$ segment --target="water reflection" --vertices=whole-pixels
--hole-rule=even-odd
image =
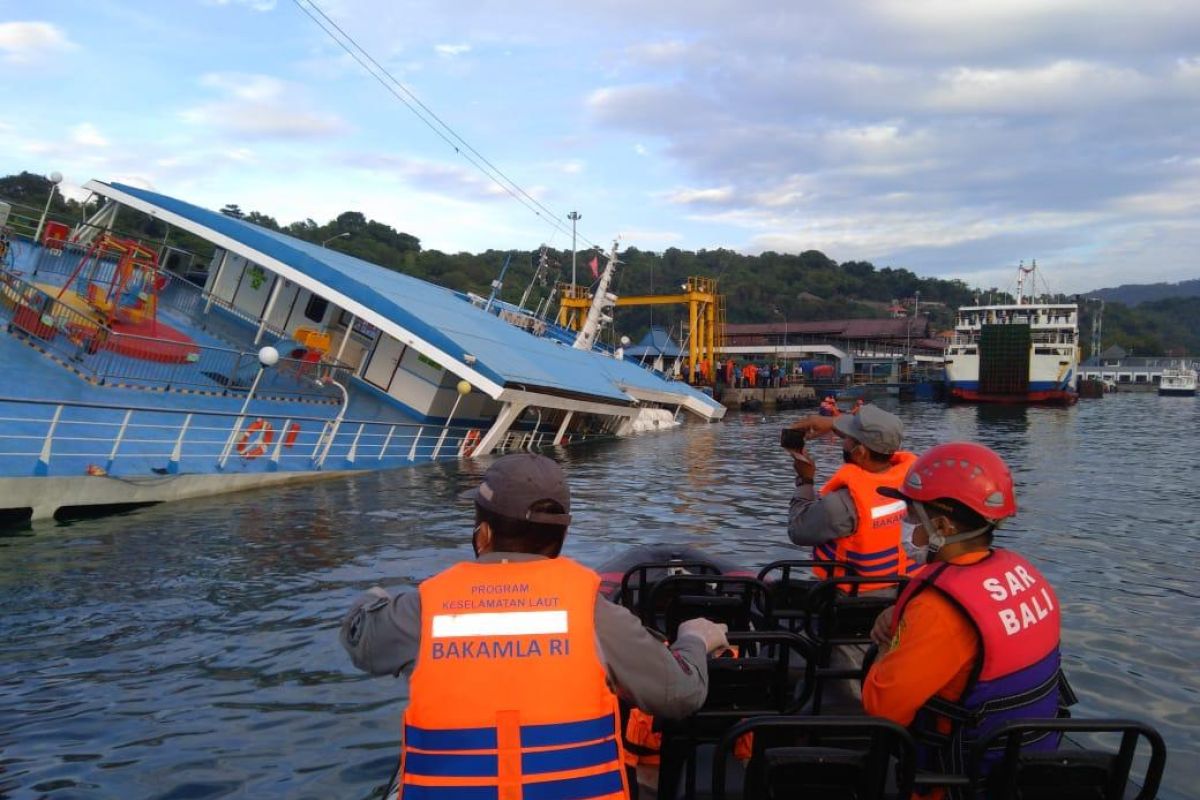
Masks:
[[[444,464],[146,509],[120,517],[35,529],[34,536],[0,539],[0,723],[5,731],[0,796],[102,797],[367,796],[394,765],[405,681],[368,679],[353,672],[336,641],[337,620],[356,592],[376,582],[403,589],[470,553],[471,507],[457,496],[478,482],[487,461],[454,466]],[[1086,716],[1117,715],[1146,718],[1161,728],[1171,748],[1168,782],[1176,797],[1188,796],[1200,780],[1200,684],[1193,671],[1200,654],[1200,633],[1192,621],[1199,591],[1193,565],[1200,537],[1193,514],[1200,501],[1191,433],[1200,419],[1196,402],[1128,395],[1065,409],[892,404],[905,420],[913,450],[951,439],[976,439],[1001,450],[1014,466],[1021,514],[1000,536],[1030,556],[1056,584],[1064,607],[1066,663]],[[784,531],[793,470],[777,436],[790,417],[733,414],[726,423],[560,451],[576,495],[567,553],[594,566],[634,543],[689,543],[755,566],[791,554]],[[818,440],[810,446],[824,477],[841,461],[836,440]],[[1150,420],[1131,431],[1130,420]]]

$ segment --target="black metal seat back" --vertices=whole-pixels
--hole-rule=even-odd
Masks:
[[[815,663],[812,645],[799,635],[784,631],[753,631],[749,632],[730,632],[727,637],[734,650],[708,659],[709,691],[704,705],[695,715],[683,720],[661,720],[660,725],[663,734],[660,769],[659,798],[676,797],[681,773],[685,776],[685,797],[695,796],[696,745],[703,743],[715,743],[727,729],[748,717],[785,715],[795,713],[811,699],[815,678]]]
[[[1141,721],[1058,719],[1054,720],[1019,720],[1002,725],[977,742],[972,750],[969,774],[973,786],[985,791],[989,798],[1031,800],[1125,800],[1138,743],[1144,739],[1150,746],[1150,758],[1135,800],[1149,800],[1157,795],[1166,759],[1166,749],[1161,734]],[[1021,752],[1022,743],[1033,737],[1069,733],[1120,736],[1116,749],[1103,750],[1089,747],[1064,747],[1048,752]]]
[[[773,625],[782,629],[797,631],[804,629],[811,612],[811,593],[822,581],[811,573],[813,567],[820,566],[831,570],[833,577],[856,575],[854,568],[849,562],[833,561],[820,561],[812,559],[786,559],[772,562],[759,571],[757,578],[768,586],[772,603]]]
[[[717,575],[691,575],[675,574],[658,581],[650,591],[650,607],[654,609],[662,626],[652,625],[673,641],[681,622],[703,616],[715,622],[725,623],[731,631],[746,631],[763,627],[771,612],[771,604],[767,588],[762,582],[750,577]]]
[[[840,681],[865,679],[865,650],[871,644],[870,633],[877,618],[884,610],[895,604],[898,593],[909,579],[899,576],[888,578],[849,576],[822,581],[810,594],[811,613],[806,621],[805,636],[813,642],[818,660],[817,681],[812,713],[820,714],[829,687],[837,690]],[[837,695],[844,704],[849,696],[843,684]],[[841,648],[840,665],[833,666],[835,648]],[[859,591],[863,585],[882,587],[866,592]]]
[[[884,719],[868,717],[830,717],[780,716],[752,718],[731,727],[720,739],[713,757],[712,796],[715,800],[724,800],[726,793],[726,766],[736,741],[748,732],[754,735],[750,760],[746,766],[741,797],[746,798],[845,798],[849,800],[876,800],[888,796],[890,765],[896,759],[895,797],[906,798],[912,794],[917,749],[911,735],[902,727]]]
[[[840,644],[869,644],[871,630],[878,615],[885,609],[895,604],[898,594],[908,582],[908,577],[873,577],[850,576],[842,578],[833,578],[820,582],[809,594],[811,613],[804,632],[823,647]],[[884,586],[869,592],[859,591],[863,585]]]
[[[637,564],[625,571],[622,577],[617,602],[629,609],[639,617],[646,626],[661,630],[661,609],[654,609],[651,600],[651,591],[657,583],[667,577],[675,575],[720,575],[720,571],[716,566],[704,562],[675,560],[677,561],[647,562]]]

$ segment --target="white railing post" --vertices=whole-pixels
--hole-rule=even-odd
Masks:
[[[63,405],[57,405],[44,441],[38,462],[35,466],[34,474],[39,477],[48,475],[50,458],[51,458],[53,436],[63,410]]]
[[[316,464],[317,460],[325,441],[325,438],[332,424],[328,419],[323,424],[320,434],[318,436],[312,452],[309,458]]]
[[[268,321],[272,313],[277,299],[283,284],[283,279],[278,275],[276,275],[270,291],[268,302],[264,310],[255,336],[253,342],[256,345],[260,342],[268,324]]]
[[[189,413],[185,418],[175,442],[168,465],[168,472],[171,474],[177,474],[179,470],[179,466],[181,459],[184,437],[192,420],[192,414]]]
[[[408,461],[415,461],[418,444],[419,441],[423,432],[423,426],[418,428],[418,429],[414,438],[408,454]]]
[[[389,429],[379,453],[377,460],[382,460],[393,437],[396,427],[395,425],[391,425]]]
[[[282,449],[291,424],[291,419],[289,418],[284,422],[270,459],[270,469],[274,470],[278,469]]]
[[[208,314],[216,298],[215,292],[219,281],[221,280],[228,258],[229,254],[227,250],[223,250],[221,259],[213,276],[213,278],[208,288],[206,302],[203,309],[204,314]]]
[[[336,419],[329,425],[328,436],[322,452],[315,465],[319,468],[323,466],[335,441],[337,435],[340,431],[340,426],[342,421],[340,417]]]
[[[344,332],[334,357],[335,364],[341,364],[344,351],[354,325],[358,318],[352,314]]]
[[[573,417],[574,411],[572,410],[566,412],[553,440],[552,444],[556,445],[560,445],[569,424]]]
[[[133,411],[130,409],[126,411],[111,450],[105,467],[106,471],[111,472],[118,452],[119,447],[125,435]]]
[[[347,462],[353,464],[356,458],[358,444],[366,423],[360,423],[353,440],[349,451],[347,455]]]
[[[436,460],[440,453],[441,448],[448,432],[450,424],[464,395],[460,392],[456,394],[455,401],[445,422],[430,459]]]

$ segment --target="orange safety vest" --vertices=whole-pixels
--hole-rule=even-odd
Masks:
[[[910,452],[898,451],[892,455],[890,468],[876,474],[852,464],[843,465],[820,490],[822,496],[842,488],[848,489],[855,507],[857,526],[853,533],[813,547],[813,559],[820,561],[842,561],[850,563],[860,575],[867,577],[907,576],[912,564],[903,548],[901,522],[906,516],[905,502],[878,494],[877,489],[883,487],[899,488],[916,456]],[[861,592],[884,588],[885,584],[864,584],[859,587]],[[821,567],[814,567],[814,572],[821,580],[829,577],[829,571]]]
[[[600,576],[566,557],[525,562],[461,563],[420,584],[422,625],[419,656],[410,681],[411,700],[405,712],[400,797],[404,800],[543,800],[575,799],[618,800],[628,797],[619,732],[618,700],[609,687],[597,648],[594,619]]]

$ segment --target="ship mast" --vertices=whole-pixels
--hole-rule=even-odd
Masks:
[[[1025,301],[1024,294],[1024,287],[1026,274],[1032,276],[1037,270],[1035,259],[1028,268],[1023,266],[1023,262],[1019,265],[1018,272],[1016,295],[1016,305],[1023,305]]]
[[[614,241],[604,269],[600,276],[585,320],[573,344],[574,349],[591,350],[602,325],[612,321],[612,316],[605,312],[605,308],[611,308],[616,304],[617,296],[607,292],[615,273],[616,266],[619,262],[617,258],[617,242]]]

